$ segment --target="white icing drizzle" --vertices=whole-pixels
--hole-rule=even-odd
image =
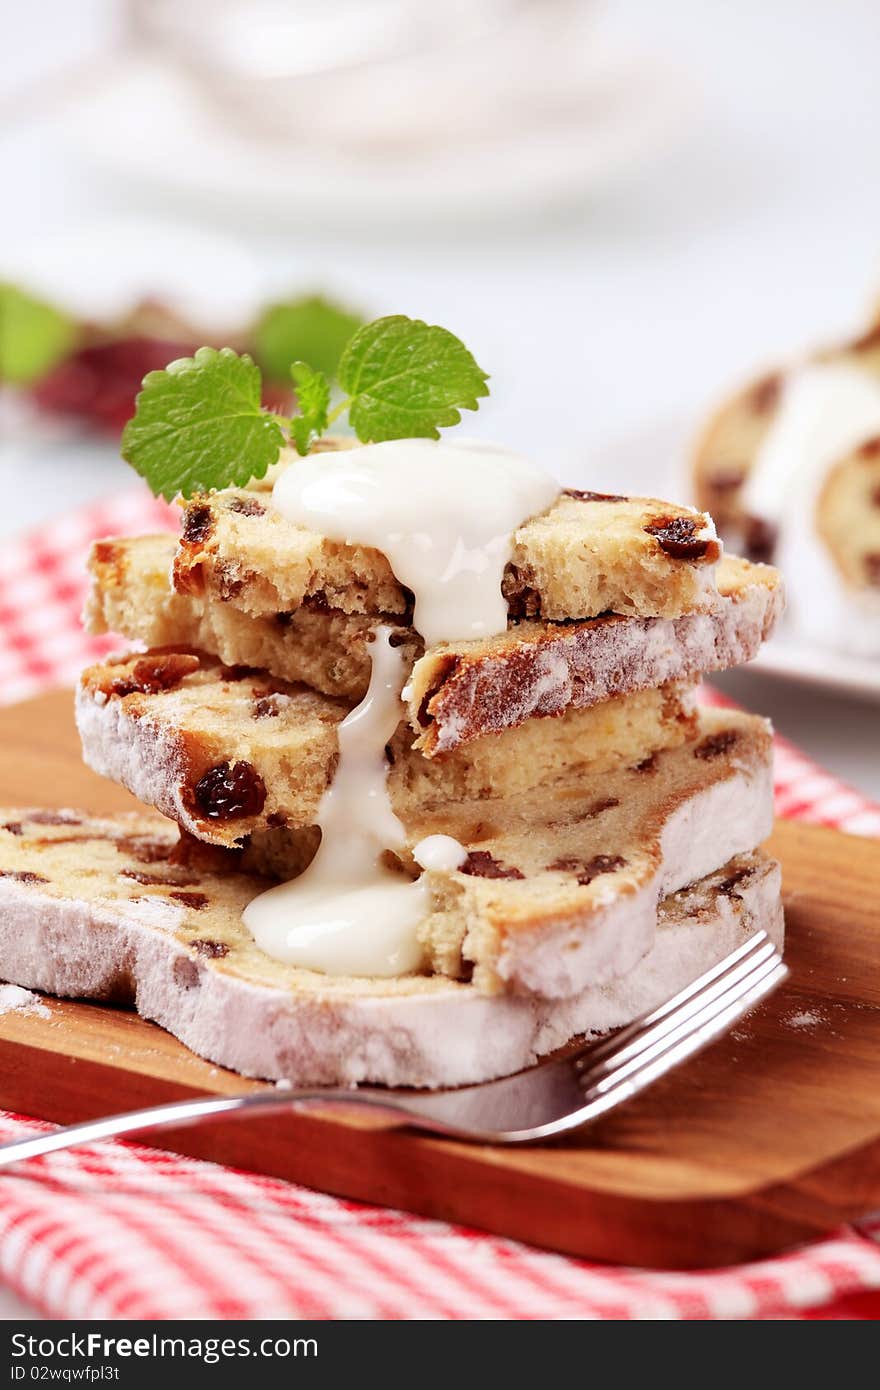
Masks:
[[[315,859],[299,878],[266,891],[247,906],[243,918],[260,948],[276,959],[331,974],[389,976],[418,970],[422,959],[416,929],[426,910],[425,886],[380,863],[383,851],[404,846],[404,829],[391,807],[387,791],[387,764],[383,750],[397,727],[401,711],[400,692],[406,673],[400,651],[390,645],[391,629],[380,627],[372,644],[373,667],[368,693],[339,726],[339,763],[335,777],[322,800],[317,819],[323,835]]]
[[[468,851],[454,837],[443,834],[433,834],[420,841],[413,849],[413,857],[423,870],[450,871],[459,868],[466,858]]]
[[[555,501],[559,486],[545,473],[514,452],[481,443],[400,440],[339,454],[322,454],[293,462],[274,485],[273,503],[287,519],[347,543],[375,547],[387,556],[397,579],[415,593],[414,623],[428,644],[491,635],[507,629],[507,607],[500,588],[517,526]],[[459,868],[468,851],[449,835],[429,835],[414,848],[414,858],[425,873],[413,882],[383,862],[384,851],[402,849],[407,839],[388,797],[385,749],[402,716],[401,694],[407,674],[400,652],[391,645],[391,629],[381,625],[371,646],[373,666],[368,694],[339,726],[339,767],[318,811],[322,837],[316,859],[298,879],[265,891],[245,909],[244,920],[262,951],[284,962],[330,974],[386,977],[417,971],[423,963],[417,928],[430,909],[429,872]]]
[[[816,528],[816,512],[819,495],[828,470],[867,439],[880,434],[880,387],[865,371],[840,363],[808,365],[794,372],[785,384],[781,405],[760,449],[744,489],[743,503],[747,513],[771,521],[780,528],[776,560],[786,579],[793,619],[804,634],[819,642],[866,655],[880,651],[880,606],[845,584]]]
[[[406,835],[388,800],[385,747],[399,723],[405,667],[399,650],[391,645],[392,630],[382,625],[372,645],[373,666],[367,695],[339,726],[339,764],[335,778],[322,799],[317,820],[323,835],[315,859],[300,878],[265,891],[249,904],[242,915],[258,946],[277,960],[333,974],[387,977],[419,970],[422,958],[417,928],[430,906],[425,879],[412,880],[381,862],[384,850],[403,848]],[[468,851],[449,835],[431,835],[415,846],[414,857],[422,869],[453,869],[460,865]]]
[[[507,629],[507,607],[501,591],[502,575],[511,554],[513,533],[523,521],[549,507],[559,495],[558,483],[526,458],[505,448],[474,440],[438,441],[411,438],[370,445],[357,450],[318,454],[293,462],[281,475],[273,490],[273,504],[289,520],[339,541],[373,547],[385,553],[399,582],[415,594],[414,625],[428,644],[494,635]]]

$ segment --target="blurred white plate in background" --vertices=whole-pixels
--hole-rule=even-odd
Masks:
[[[834,692],[872,701],[880,702],[880,661],[846,655],[829,648],[822,648],[799,642],[783,628],[782,632],[768,642],[749,666],[764,674]]]
[[[75,154],[115,179],[213,210],[220,216],[276,223],[341,222],[352,228],[430,220],[449,224],[515,214],[526,217],[581,200],[601,180],[665,149],[693,106],[694,87],[681,73],[639,56],[602,55],[591,50],[572,55],[563,72],[545,75],[554,99],[523,129],[494,125],[480,140],[458,134],[444,142],[347,145],[332,142],[325,126],[323,142],[274,139],[218,119],[215,107],[184,74],[140,58],[119,61],[106,85],[68,109],[63,135]],[[458,95],[453,84],[444,97],[451,113]],[[402,137],[407,129],[405,105],[399,120]]]

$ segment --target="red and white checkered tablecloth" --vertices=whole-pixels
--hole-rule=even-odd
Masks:
[[[880,1315],[880,1218],[771,1260],[730,1269],[684,1274],[607,1267],[544,1252],[480,1232],[323,1195],[283,1182],[130,1144],[108,1143],[23,1165],[0,1178],[0,1280],[47,1316],[61,1318],[477,1318],[548,1319],[873,1318]],[[138,490],[133,490],[55,522],[0,553],[0,701],[17,700],[75,679],[80,667],[119,643],[84,636],[77,622],[85,587],[83,560],[89,542],[102,535],[174,528],[174,511]],[[868,835],[880,835],[880,808],[825,773],[790,745],[777,740],[777,813]],[[42,1128],[36,1120],[0,1113],[0,1141]]]

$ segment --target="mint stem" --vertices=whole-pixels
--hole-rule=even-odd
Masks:
[[[345,397],[334,409],[330,411],[327,417],[327,426],[331,425],[347,410],[350,404],[350,397]]]

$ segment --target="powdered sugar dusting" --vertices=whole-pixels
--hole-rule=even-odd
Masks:
[[[550,716],[596,704],[620,694],[652,688],[672,680],[690,680],[706,672],[734,667],[752,659],[783,609],[783,590],[752,582],[738,595],[719,598],[711,613],[686,614],[676,619],[614,617],[542,630],[541,640],[524,640],[498,654],[471,661],[440,686],[432,701],[432,752],[447,753],[472,738],[520,725],[533,716]],[[417,679],[411,683],[411,690],[434,687]],[[410,706],[411,717],[417,726],[420,714]],[[535,632],[528,623],[523,631]]]
[[[33,1014],[46,1018],[52,1017],[49,1008],[41,1002],[38,996],[30,991],[15,985],[5,984],[0,986],[0,1015],[15,1011]]]
[[[827,1015],[820,1009],[813,1009],[796,1010],[784,1017],[782,1021],[786,1027],[796,1030],[807,1031],[820,1027],[827,1022]]]

